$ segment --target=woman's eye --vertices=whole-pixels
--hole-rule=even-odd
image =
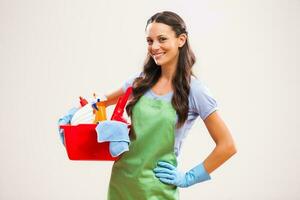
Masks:
[[[166,38],[160,38],[158,39],[162,42],[166,40]]]
[[[147,42],[149,45],[152,44],[152,40],[147,40]]]

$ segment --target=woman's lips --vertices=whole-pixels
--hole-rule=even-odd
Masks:
[[[151,55],[155,58],[153,59],[157,59],[156,60],[161,58],[165,53],[163,52],[159,53],[156,53]]]

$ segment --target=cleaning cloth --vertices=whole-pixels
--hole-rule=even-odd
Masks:
[[[116,157],[126,151],[129,151],[129,143],[130,145],[129,133],[128,124],[122,122],[111,120],[107,120],[105,121],[100,121],[97,126],[96,128],[97,136],[97,140],[99,143],[104,142],[110,142],[109,146],[109,150],[112,157]]]

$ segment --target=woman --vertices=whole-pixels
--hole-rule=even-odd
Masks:
[[[131,143],[127,152],[123,153],[120,159],[114,163],[109,186],[108,199],[113,200],[161,199],[168,200],[178,199],[178,187],[187,187],[210,179],[210,174],[236,152],[234,142],[228,129],[217,111],[217,104],[204,84],[193,76],[192,67],[195,62],[195,57],[189,45],[188,35],[184,21],[176,13],[166,11],[155,14],[147,21],[146,30],[146,35],[148,46],[148,54],[144,65],[143,72],[125,82],[122,88],[108,95],[106,105],[113,105],[129,86],[133,86],[133,95],[126,108],[128,114],[131,118],[132,126],[130,136]],[[183,139],[198,116],[202,118],[216,146],[204,161],[186,173],[182,173],[177,170],[177,157],[180,152],[180,147]]]

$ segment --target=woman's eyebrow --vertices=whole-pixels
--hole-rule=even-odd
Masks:
[[[163,36],[165,35],[161,34],[155,37],[158,37],[156,38],[161,37],[165,37]],[[151,39],[151,37],[149,36],[145,37],[148,39]]]

